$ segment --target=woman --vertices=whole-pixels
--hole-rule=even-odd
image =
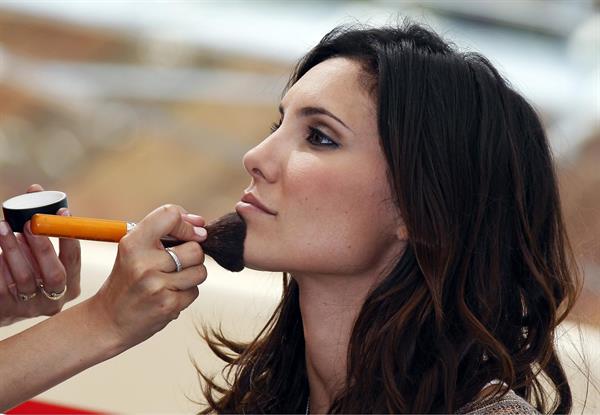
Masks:
[[[223,389],[207,378],[208,412],[500,412],[532,410],[522,398],[544,411],[568,412],[572,404],[569,387],[553,346],[554,329],[572,307],[577,289],[562,221],[549,148],[536,114],[519,95],[510,89],[484,57],[456,52],[434,34],[414,24],[399,29],[337,30],[328,35],[299,65],[281,105],[282,118],[270,136],[243,159],[253,181],[237,209],[249,226],[244,258],[250,268],[286,271],[283,300],[265,330],[250,344],[238,344],[219,335],[209,343],[230,365],[233,381]],[[0,409],[7,408],[92,365],[117,354],[159,331],[197,296],[197,285],[206,277],[198,244],[185,244],[176,248],[185,269],[179,274],[157,240],[167,234],[191,240],[202,240],[193,230],[203,222],[172,206],[155,210],[121,243],[114,269],[98,295],[0,343],[0,378],[5,382]],[[538,369],[544,372],[557,396],[551,403],[539,386]]]
[[[264,141],[247,153],[243,161],[252,181],[237,209],[248,225],[244,256],[246,265],[255,269],[285,271],[283,298],[267,325],[252,342],[238,343],[215,331],[204,336],[215,353],[229,364],[226,386],[203,373],[208,412],[265,413],[425,413],[429,412],[520,413],[537,411],[564,413],[572,408],[571,390],[553,344],[555,329],[575,303],[578,285],[564,228],[549,145],[535,112],[482,55],[459,52],[432,32],[414,23],[398,28],[334,29],[299,62],[280,105],[281,118]],[[547,379],[548,388],[542,389],[540,375]]]

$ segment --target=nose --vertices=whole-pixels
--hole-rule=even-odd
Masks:
[[[277,177],[277,160],[273,134],[248,151],[243,158],[243,165],[250,175],[257,181],[264,181],[270,183],[275,182]]]

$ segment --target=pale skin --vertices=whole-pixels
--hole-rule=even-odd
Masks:
[[[152,212],[141,221],[136,228],[121,240],[113,269],[99,292],[92,297],[18,334],[0,342],[0,413],[5,411],[84,370],[112,357],[145,340],[163,328],[196,299],[199,285],[206,279],[206,270],[203,264],[204,255],[198,242],[205,239],[204,218],[189,214],[180,206],[166,205]],[[181,272],[175,272],[175,264],[160,243],[160,237],[170,235],[187,242],[174,248],[184,268]],[[68,275],[73,264],[66,267]],[[34,279],[40,278],[38,274],[32,273]],[[43,312],[34,305],[34,310]],[[10,262],[17,263],[14,257]]]
[[[289,90],[281,102],[282,119],[277,129],[261,143],[244,156],[244,165],[252,179],[248,191],[254,194],[274,215],[243,207],[238,210],[248,223],[244,257],[247,267],[290,272],[300,287],[300,307],[303,318],[311,413],[326,412],[338,391],[344,386],[346,370],[346,355],[352,327],[370,289],[380,281],[386,270],[405,250],[407,238],[406,229],[392,201],[392,194],[386,175],[387,164],[379,144],[375,102],[365,86],[360,64],[345,58],[333,58],[316,65]],[[311,129],[319,129],[319,134],[310,137]],[[325,109],[330,114],[313,108]]]

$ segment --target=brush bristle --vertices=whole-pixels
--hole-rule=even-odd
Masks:
[[[203,249],[206,254],[210,256],[222,267],[230,271],[236,272],[241,271],[244,267],[244,262],[243,258],[244,250],[244,243],[246,235],[246,225],[243,219],[237,213],[233,212],[225,215],[207,225],[207,239],[201,243]]]

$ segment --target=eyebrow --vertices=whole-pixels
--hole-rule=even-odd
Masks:
[[[329,117],[335,120],[342,125],[347,129],[352,132],[354,131],[345,123],[339,118],[329,111],[324,108],[320,107],[308,106],[309,107],[304,107],[300,109],[300,114],[304,116],[319,115],[324,115]],[[282,116],[284,113],[283,105],[279,105],[279,111]]]

